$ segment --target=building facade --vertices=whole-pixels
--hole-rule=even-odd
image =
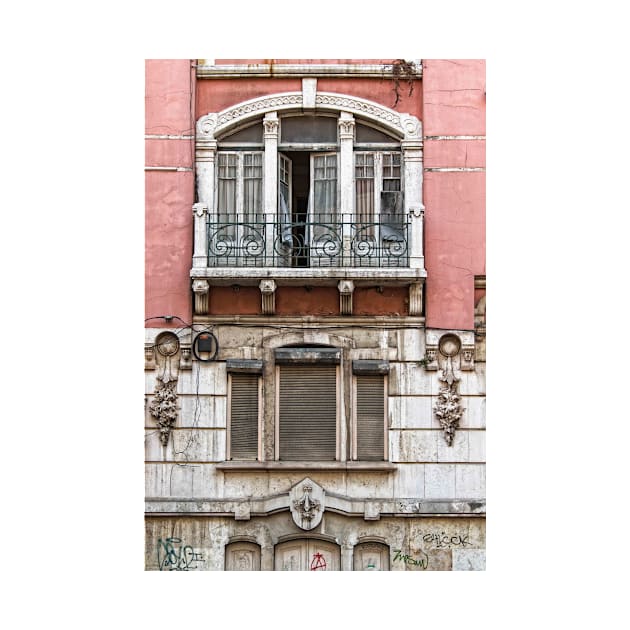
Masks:
[[[145,328],[146,570],[485,570],[485,63],[479,60],[227,60],[147,60],[146,65],[146,316]]]

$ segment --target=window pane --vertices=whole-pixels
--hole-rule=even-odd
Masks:
[[[318,143],[337,144],[337,119],[332,117],[314,116],[290,116],[281,119],[281,143]]]

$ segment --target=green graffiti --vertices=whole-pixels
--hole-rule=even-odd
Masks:
[[[418,566],[423,570],[427,569],[428,563],[428,557],[421,549],[420,552],[424,558],[416,559],[406,554],[402,554],[400,549],[394,549],[395,554],[394,562],[401,561],[406,564]]]

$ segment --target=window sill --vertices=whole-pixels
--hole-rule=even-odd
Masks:
[[[388,473],[393,472],[397,469],[396,465],[390,462],[380,461],[375,461],[317,462],[300,462],[278,461],[259,462],[249,461],[226,461],[216,465],[216,469],[226,471],[242,472],[253,471],[261,471],[265,470],[272,471],[327,471],[350,472],[354,471],[361,472],[381,472]]]

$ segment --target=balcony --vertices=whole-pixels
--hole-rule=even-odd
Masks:
[[[234,217],[234,221],[212,221],[207,223],[207,267],[237,267],[309,269],[318,268],[409,268],[409,222],[400,217],[379,222],[358,222],[351,216],[332,216],[328,215],[311,216],[309,221],[283,222],[274,217],[259,216],[252,220],[242,216]]]
[[[273,294],[276,286],[337,286],[342,297],[351,294],[355,287],[380,285],[409,287],[409,315],[419,315],[422,311],[422,288],[426,275],[423,252],[423,208],[411,208],[406,212],[372,221],[357,220],[356,214],[332,213],[317,216],[310,214],[302,221],[284,221],[275,213],[262,213],[254,217],[237,215],[228,220],[209,210],[207,204],[197,203],[193,205],[194,221],[194,240],[193,265],[190,273],[195,297],[195,315],[208,314],[210,286],[258,286],[263,296]],[[263,312],[271,315],[274,311],[271,299],[263,301]],[[351,306],[341,308],[342,314],[351,313]]]

